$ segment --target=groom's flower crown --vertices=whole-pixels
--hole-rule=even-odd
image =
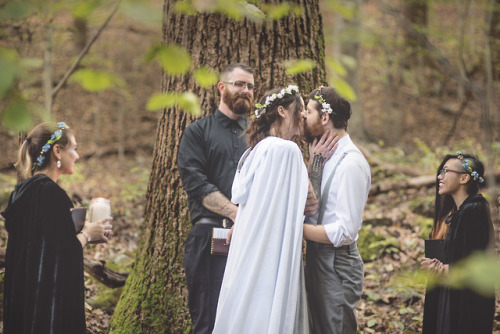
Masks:
[[[323,86],[321,86],[319,90],[319,93],[313,97],[321,104],[322,109],[321,110],[322,113],[326,113],[331,114],[333,111],[329,103],[326,103],[321,93]]]
[[[266,97],[266,100],[264,104],[256,104],[255,117],[258,118],[264,113],[265,113],[267,109],[271,104],[278,99],[282,99],[285,95],[286,94],[292,95],[294,93],[298,94],[299,90],[297,86],[293,85],[289,85],[287,88],[283,88],[279,93],[275,93],[271,95]]]

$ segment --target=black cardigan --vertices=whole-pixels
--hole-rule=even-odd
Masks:
[[[423,333],[427,334],[436,333],[447,333],[460,334],[473,333],[478,334],[485,333],[492,334],[493,320],[495,308],[495,297],[485,297],[468,288],[458,289],[452,289],[445,286],[441,286],[426,292],[424,311]],[[446,253],[448,257],[450,270],[458,262],[476,251],[485,251],[490,243],[493,231],[489,206],[487,202],[481,194],[469,196],[454,214],[451,220],[446,243]]]
[[[83,253],[81,244],[77,238],[70,211],[72,204],[65,191],[45,175],[37,175],[17,185],[9,200],[8,208],[3,214],[8,235],[4,288],[4,333],[85,333],[84,283],[83,274]]]

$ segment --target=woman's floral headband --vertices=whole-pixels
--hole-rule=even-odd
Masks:
[[[297,86],[293,85],[290,85],[286,88],[282,89],[279,93],[275,93],[269,96],[267,96],[264,105],[260,104],[256,104],[255,117],[258,118],[264,113],[265,113],[267,108],[277,99],[281,99],[287,94],[291,95],[295,92],[297,95],[299,92],[299,90]]]
[[[54,132],[51,136],[51,137],[47,142],[47,143],[42,146],[42,149],[39,156],[38,156],[37,160],[33,165],[32,170],[34,170],[38,165],[38,167],[42,167],[45,161],[46,157],[45,155],[50,149],[54,143],[61,139],[62,135],[62,130],[65,129],[69,128],[69,126],[67,126],[65,122],[61,122],[57,123],[59,129]]]
[[[462,167],[467,171],[465,172],[469,173],[474,180],[480,182],[478,183],[483,183],[484,181],[484,179],[483,178],[479,176],[478,172],[473,170],[471,167],[470,161],[468,159],[464,159],[463,155],[461,151],[457,151],[456,154],[457,154],[457,158],[462,161]]]
[[[333,111],[329,103],[326,103],[322,95],[321,96],[321,92],[322,86],[319,91],[319,94],[314,96],[315,99],[320,103],[322,107],[321,112],[331,114]]]

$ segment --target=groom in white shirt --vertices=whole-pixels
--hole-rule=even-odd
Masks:
[[[335,131],[339,137],[335,154],[324,164],[324,158],[321,154],[316,154],[310,158],[310,177],[315,193],[321,204],[319,213],[311,217],[307,217],[304,226],[304,237],[307,241],[306,265],[305,270],[311,332],[320,334],[327,333],[341,334],[346,333],[356,333],[357,327],[355,308],[361,297],[363,280],[363,263],[358,251],[356,240],[362,224],[362,215],[368,196],[371,180],[370,167],[363,155],[351,140],[347,130],[347,124],[352,112],[349,102],[341,97],[333,88],[322,87],[311,92],[304,116],[304,134],[310,145],[310,153],[326,130]]]

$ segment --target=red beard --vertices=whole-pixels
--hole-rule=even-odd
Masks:
[[[230,110],[237,114],[243,115],[244,114],[249,114],[251,109],[253,100],[252,96],[248,93],[242,93],[230,94],[229,90],[225,90],[222,97],[223,102],[228,106]]]
[[[319,119],[313,125],[309,126],[307,124],[305,120],[304,122],[304,126],[303,133],[305,138],[308,143],[313,143],[314,139],[319,137],[324,133],[324,129]]]

